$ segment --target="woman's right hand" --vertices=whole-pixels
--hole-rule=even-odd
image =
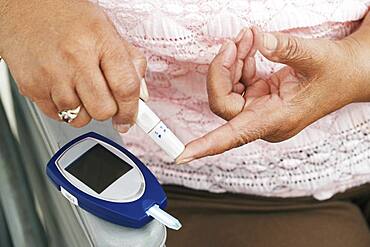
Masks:
[[[82,106],[79,115],[71,124],[76,127],[81,127],[87,124],[92,118],[98,120],[106,120],[113,117],[113,125],[121,132],[126,132],[130,126],[135,122],[137,111],[141,80],[146,70],[146,59],[139,50],[120,38],[114,27],[102,10],[87,1],[73,0],[47,0],[42,2],[35,0],[0,0],[0,54],[7,63],[12,74],[18,85],[20,93],[36,103],[41,110],[48,116],[59,121],[57,112]]]

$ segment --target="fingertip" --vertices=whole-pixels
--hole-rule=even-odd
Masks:
[[[222,65],[226,67],[226,68],[230,68],[235,61],[236,57],[237,50],[236,46],[234,42],[230,40],[226,40],[224,44],[220,48],[218,56],[217,55],[216,60],[219,59],[223,60],[222,61]]]
[[[190,143],[186,145],[185,149],[175,161],[176,164],[183,164],[188,163],[195,159],[194,155],[191,149],[191,143]],[[189,147],[190,144],[190,149]]]
[[[248,38],[252,38],[253,37],[253,33],[252,28],[247,28],[245,32],[244,37]]]
[[[254,45],[255,48],[259,50],[262,48],[263,48],[263,34],[262,30],[258,27],[253,27],[252,30]]]
[[[243,60],[244,60],[249,53],[250,53],[253,46],[253,36],[252,32],[249,28],[247,29],[246,29],[240,41],[237,45],[237,55],[238,59]]]
[[[235,43],[241,42],[239,41],[242,39],[247,28],[242,28],[234,40],[235,40]]]
[[[221,46],[219,50],[218,54],[221,54],[227,50],[230,49],[230,45],[235,42],[231,41],[233,40],[228,39],[227,38]]]
[[[114,122],[112,122],[112,124],[113,128],[117,130],[120,133],[124,134],[128,132],[132,125],[130,124],[121,124]]]
[[[138,97],[128,101],[117,101],[118,109],[117,113],[112,118],[112,122],[119,124],[127,124],[134,125],[136,122],[138,113],[138,109],[139,97]]]
[[[186,144],[185,149],[176,160],[177,165],[178,164],[182,164],[190,162],[194,160],[202,158],[207,156],[212,155],[212,147],[213,147],[212,143],[207,137],[206,138],[207,134],[206,135],[195,139]]]
[[[175,164],[180,165],[182,165],[186,163],[189,163],[195,159],[193,158],[179,158],[181,159],[176,159]]]

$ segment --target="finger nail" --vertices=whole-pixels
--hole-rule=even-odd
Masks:
[[[219,51],[219,53],[222,53],[227,50],[230,49],[231,42],[230,40],[226,40],[221,47]]]
[[[244,27],[239,33],[235,39],[235,42],[238,43],[242,38],[243,37],[246,30]]]
[[[272,34],[268,33],[264,33],[263,36],[263,44],[266,49],[272,51],[276,50],[278,41],[277,41],[276,37]]]
[[[227,40],[223,45],[221,48],[219,53],[221,53],[223,58],[223,65],[227,67],[231,66],[233,63],[235,59],[235,55],[233,49],[234,42]]]
[[[140,89],[140,98],[145,101],[148,101],[149,99],[149,95],[145,79],[144,78],[141,80]]]
[[[180,158],[176,160],[176,164],[181,164],[188,163],[193,160],[195,159],[192,157],[188,157],[186,158]]]
[[[130,129],[131,125],[129,124],[122,124],[112,123],[114,129],[115,128],[118,132],[123,133],[125,133]]]

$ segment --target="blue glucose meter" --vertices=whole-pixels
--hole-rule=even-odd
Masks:
[[[178,230],[181,226],[180,222],[163,210],[166,206],[167,202],[167,197],[161,186],[155,177],[142,162],[127,150],[118,144],[94,132],[90,132],[79,137],[73,140],[64,146],[52,157],[47,166],[47,175],[60,191],[70,202],[95,215],[110,222],[128,227],[139,228],[150,222],[154,218],[169,227]]]

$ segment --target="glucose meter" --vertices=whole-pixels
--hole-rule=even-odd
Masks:
[[[167,197],[161,186],[155,177],[142,162],[127,150],[118,144],[94,132],[90,132],[79,137],[73,140],[64,146],[52,157],[47,166],[47,174],[51,180],[65,197],[72,203],[93,214],[110,222],[129,227],[140,228],[149,222],[154,218],[170,228],[178,230],[181,226],[180,222],[174,217],[163,211],[167,203]]]

